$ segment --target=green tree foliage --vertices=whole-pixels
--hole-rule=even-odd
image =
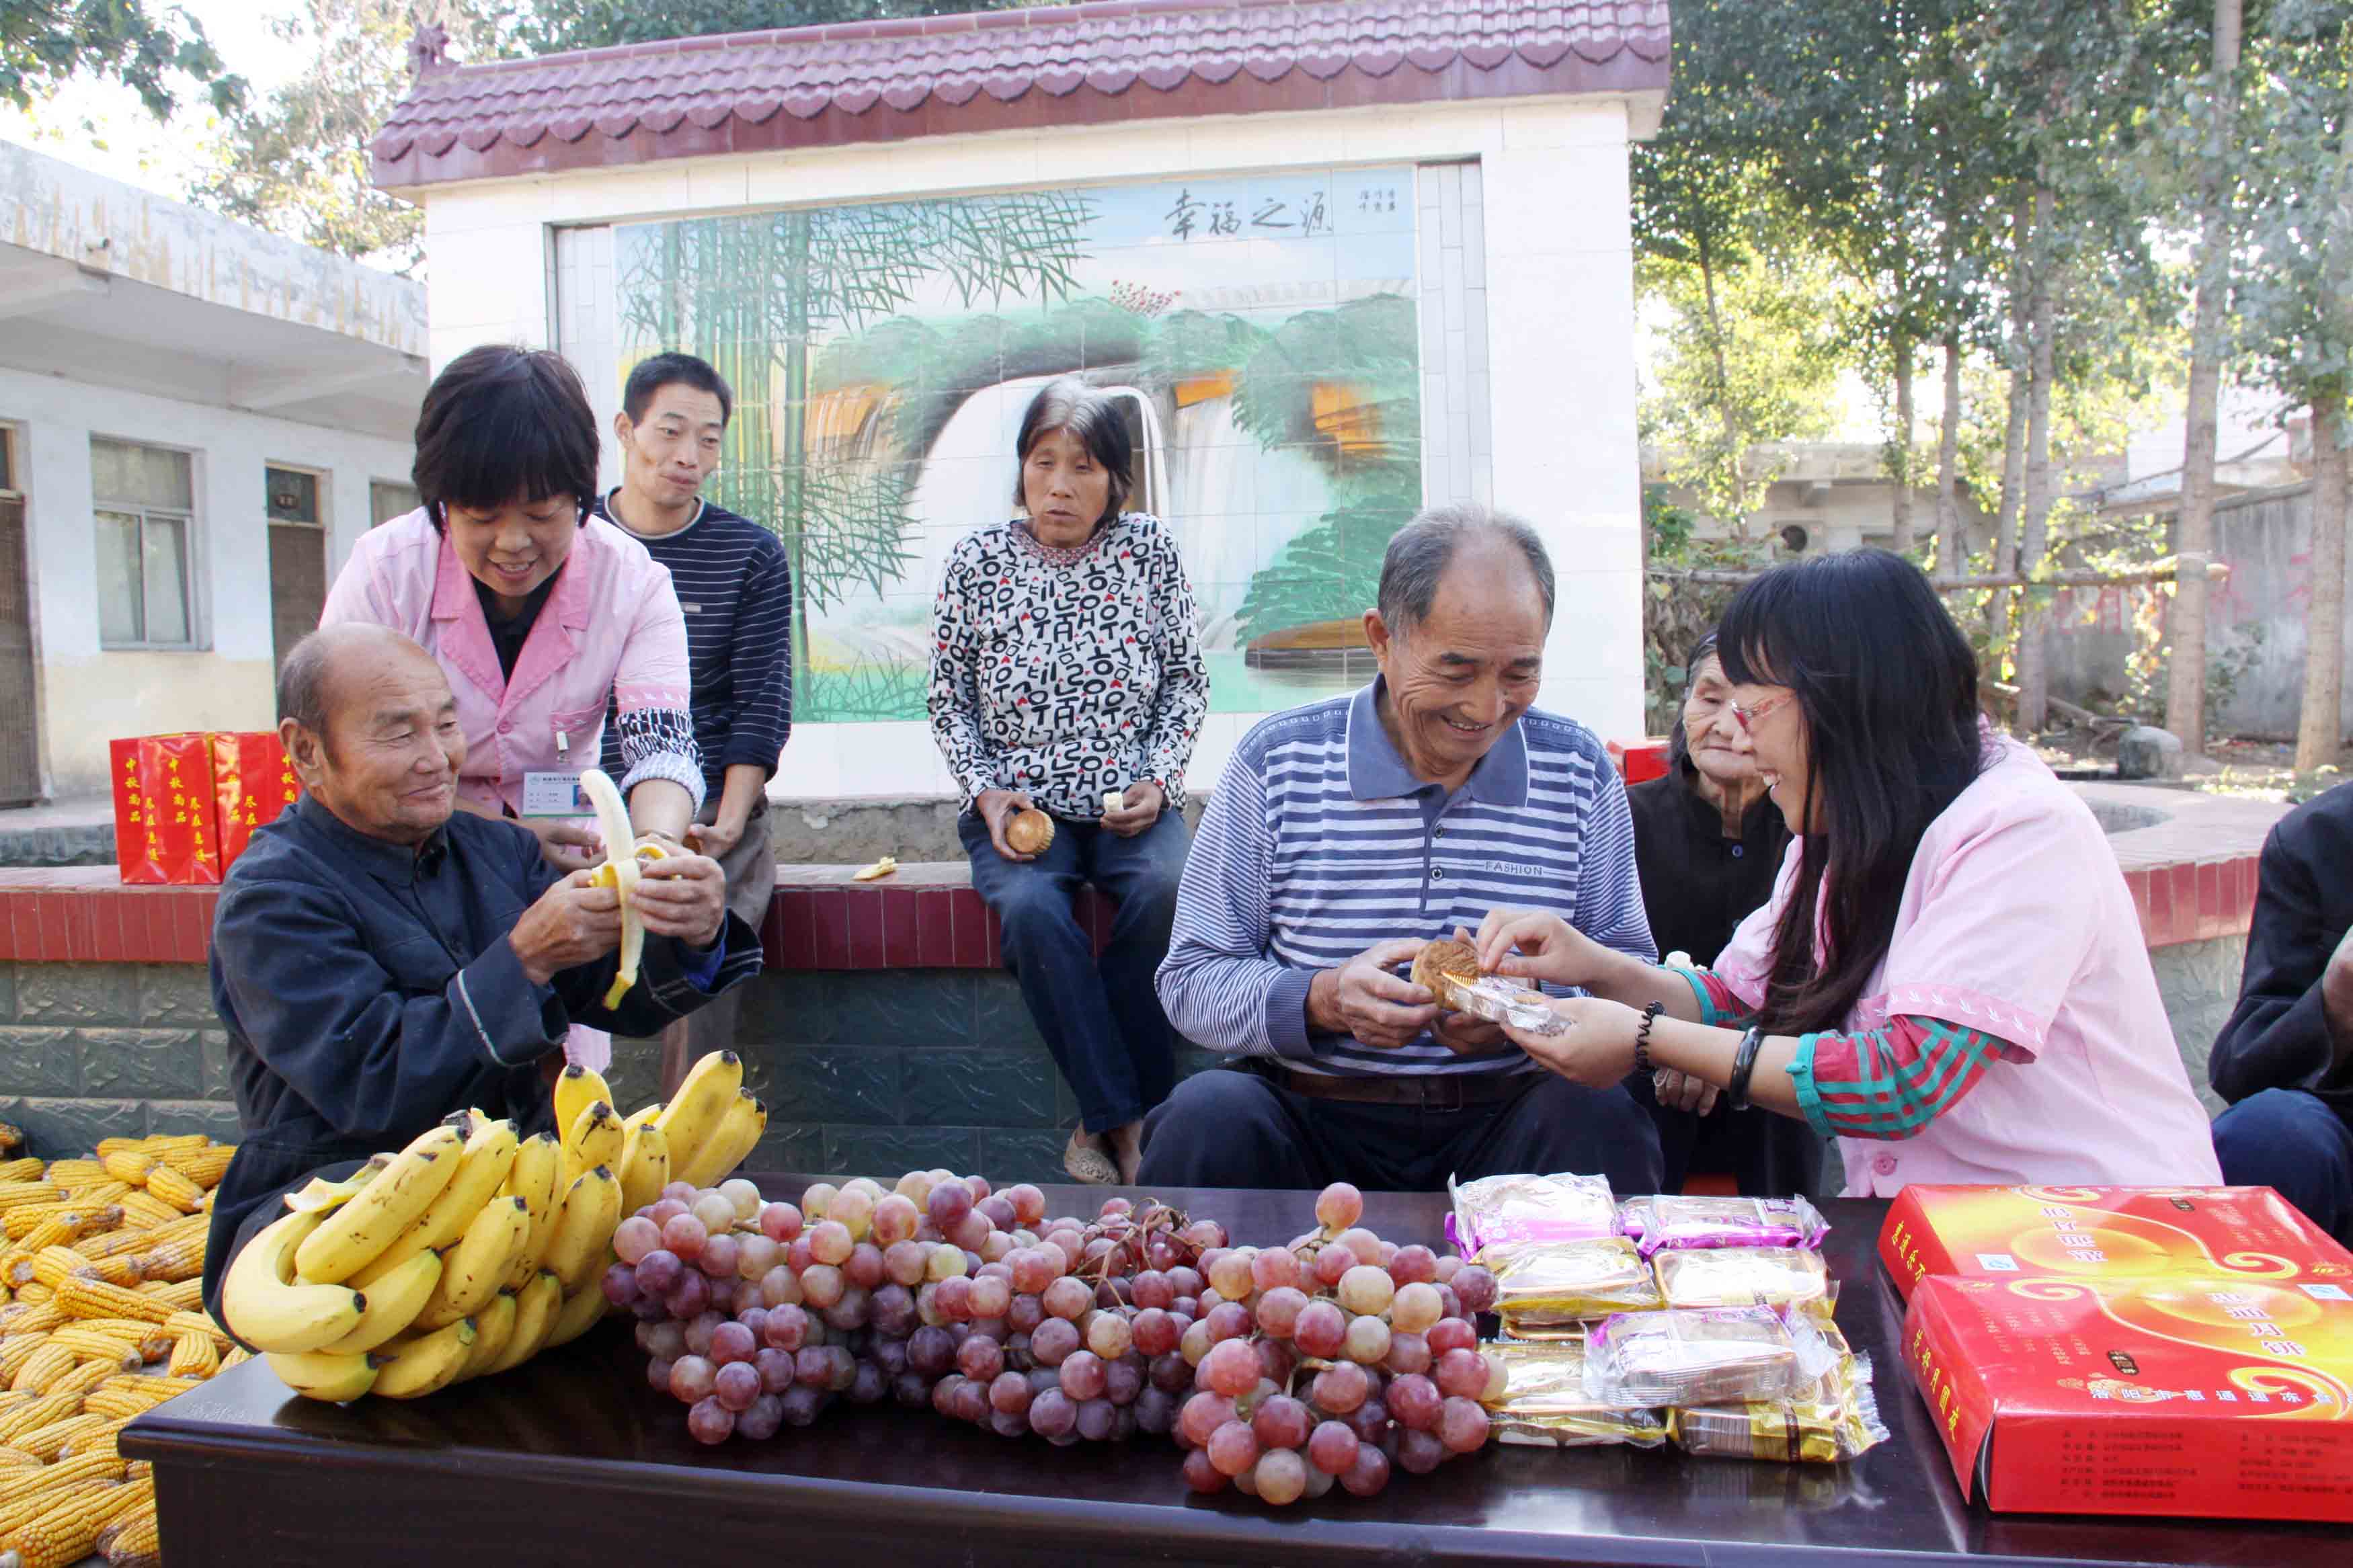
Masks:
[[[665,5],[649,6],[612,0],[502,0],[501,16],[522,53],[541,54],[674,38],[851,22],[898,19],[986,9],[1020,8],[1007,0],[679,0]]]
[[[244,89],[242,79],[227,74],[199,24],[178,6],[150,6],[142,0],[0,0],[0,97],[25,110],[76,76],[105,77],[131,86],[158,120],[167,118],[181,100],[186,83],[206,84],[213,105],[225,113],[237,107]]]

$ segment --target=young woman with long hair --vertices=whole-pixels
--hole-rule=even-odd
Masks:
[[[1916,567],[1892,553],[1861,550],[1773,569],[1742,589],[1725,616],[1718,639],[1735,715],[1794,837],[1769,903],[1745,921],[1709,969],[1663,969],[1599,947],[1549,915],[1497,910],[1478,933],[1482,961],[1500,973],[1583,987],[1589,994],[1552,1003],[1570,1026],[1561,1035],[1513,1034],[1531,1056],[1581,1084],[1616,1083],[1634,1070],[1673,1069],[1839,1138],[1850,1195],[1889,1195],[1908,1183],[2195,1184],[2219,1180],[2207,1120],[2182,1068],[2122,873],[2091,812],[2025,747],[1997,734],[1978,717],[1976,657]]]

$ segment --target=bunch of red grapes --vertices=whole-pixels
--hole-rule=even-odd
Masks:
[[[1037,1435],[1058,1446],[1167,1434],[1187,1449],[1184,1474],[1198,1491],[1236,1488],[1279,1506],[1341,1485],[1360,1496],[1380,1491],[1393,1465],[1419,1473],[1482,1445],[1501,1370],[1478,1354],[1472,1317],[1493,1301],[1493,1276],[1419,1246],[1397,1247],[1357,1226],[1363,1202],[1353,1187],[1335,1184],[1318,1198],[1320,1229],[1279,1248],[1229,1247],[1221,1226],[1113,1196],[1092,1220],[1046,1217],[1043,1193],[1026,1184],[996,1194],[985,1179],[934,1171],[905,1174],[890,1192],[868,1178],[809,1187],[800,1205],[765,1203],[748,1181],[699,1192],[677,1184],[617,1229],[607,1296],[636,1316],[650,1383],[689,1405],[688,1431],[702,1443],[771,1437],[783,1425],[808,1426],[834,1399],[923,1406],[1011,1438]]]

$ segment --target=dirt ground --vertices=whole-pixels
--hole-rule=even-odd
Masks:
[[[2353,776],[2353,744],[2340,751],[2337,766],[2300,774],[2293,767],[2294,744],[2290,742],[2254,739],[2230,739],[2212,743],[2204,766],[2193,765],[2183,784],[2196,789],[2276,801],[2301,802]],[[2035,738],[2035,750],[2055,769],[2115,769],[2116,749],[2115,730],[2092,731],[2072,728],[2052,731]]]

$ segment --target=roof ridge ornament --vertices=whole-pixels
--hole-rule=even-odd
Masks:
[[[413,32],[406,49],[412,79],[418,81],[453,72],[458,63],[448,54],[449,38],[447,27],[438,22],[419,23]]]

